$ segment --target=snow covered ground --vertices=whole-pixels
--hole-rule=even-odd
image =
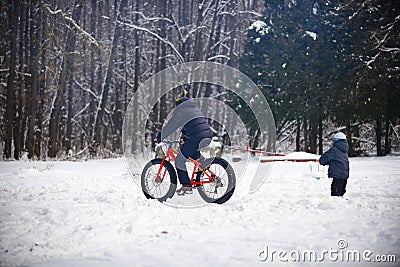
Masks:
[[[233,198],[224,205],[208,205],[198,208],[176,208],[146,199],[129,175],[123,159],[97,160],[82,162],[0,162],[0,266],[190,266],[330,266],[336,264],[342,266],[375,266],[380,258],[390,262],[396,257],[397,262],[378,263],[379,266],[400,266],[400,157],[391,157],[350,158],[351,171],[347,189],[348,200],[330,197],[330,180],[326,178],[315,179],[326,172],[325,168],[318,169],[318,163],[275,162],[266,182],[254,193],[241,198]],[[360,257],[359,264],[356,256],[357,252]]]

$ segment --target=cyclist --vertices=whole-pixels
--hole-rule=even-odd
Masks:
[[[185,163],[189,157],[193,159],[198,159],[200,156],[200,149],[209,145],[212,137],[212,131],[206,119],[200,109],[196,105],[193,99],[187,98],[185,93],[181,92],[175,100],[176,107],[173,112],[171,118],[167,123],[160,134],[157,137],[157,141],[160,142],[169,136],[179,128],[183,127],[182,130],[181,143],[180,150],[175,160],[175,165],[178,177],[182,187],[176,191],[178,195],[192,194],[192,189],[189,177]]]

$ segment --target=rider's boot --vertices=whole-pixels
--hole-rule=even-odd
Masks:
[[[177,195],[182,196],[186,194],[193,194],[193,191],[191,185],[183,185],[181,188],[176,191]]]

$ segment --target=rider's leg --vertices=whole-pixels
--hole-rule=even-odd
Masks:
[[[189,157],[193,158],[196,157],[197,150],[198,144],[190,142],[185,142],[181,147],[179,152],[175,160],[175,165],[180,183],[183,185],[187,185],[190,186],[190,181],[185,163]]]
[[[175,165],[176,171],[178,175],[179,181],[182,185],[189,185],[190,187],[190,180],[189,175],[187,171],[185,163],[189,157],[193,159],[197,159],[200,155],[199,148],[199,142],[194,142],[186,141],[181,147],[181,148],[175,160]]]
[[[180,183],[183,185],[189,185],[190,187],[190,180],[185,163],[189,157],[193,159],[198,159],[200,156],[200,148],[207,146],[211,141],[211,139],[207,138],[202,140],[196,141],[192,141],[188,140],[181,146],[180,151],[175,160],[175,165]]]
[[[175,165],[177,172],[178,177],[181,184],[184,185],[190,185],[190,181],[186,167],[185,162],[186,164],[187,159],[183,154],[181,151],[177,156],[175,160]]]
[[[200,149],[203,148],[207,147],[211,142],[211,138],[205,138],[203,139],[197,143],[198,151],[197,157],[196,158],[192,157],[192,158],[197,159],[202,167],[203,168],[204,168],[209,165],[212,161],[212,159],[211,158],[207,159],[203,157],[204,156],[200,154]]]
[[[175,160],[175,165],[180,183],[183,184],[181,188],[177,190],[177,194],[182,196],[186,194],[190,194],[192,193],[192,189],[188,173],[186,167],[185,163],[186,163],[188,157],[190,157],[190,151],[191,145],[188,143],[184,143],[186,144],[183,144],[180,151],[177,156]]]

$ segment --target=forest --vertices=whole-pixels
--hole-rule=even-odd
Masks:
[[[194,61],[209,61],[224,64],[238,69],[250,77],[262,91],[273,112],[276,126],[277,144],[276,149],[282,151],[295,150],[321,154],[334,131],[341,130],[346,133],[350,146],[349,155],[354,156],[373,153],[379,156],[400,152],[400,7],[394,0],[311,0],[79,0],[67,1],[5,0],[0,7],[1,26],[0,55],[0,146],[3,159],[20,159],[26,155],[30,159],[68,159],[119,156],[123,154],[122,133],[123,119],[131,97],[145,81],[160,71],[177,64]],[[242,100],[230,94],[221,94],[220,89],[212,86],[191,86],[189,97],[215,97],[229,104],[241,117],[246,124],[252,147],[257,148],[257,129]],[[172,95],[165,95],[153,108],[150,119],[149,135],[154,137],[174,104]]]

